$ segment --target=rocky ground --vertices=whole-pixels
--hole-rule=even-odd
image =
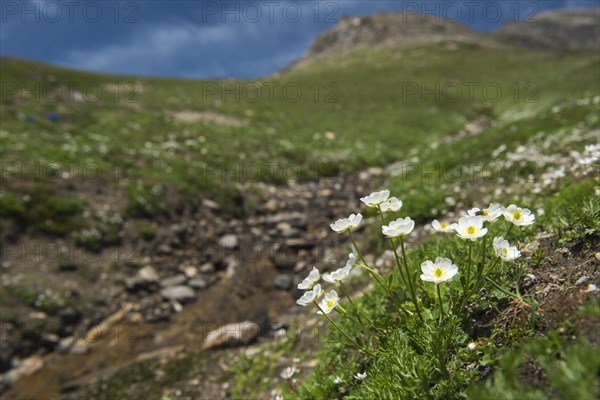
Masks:
[[[5,395],[9,398],[17,394],[34,397],[43,393],[69,390],[128,363],[185,349],[217,346],[203,341],[210,331],[223,324],[249,321],[250,342],[262,333],[267,334],[294,302],[297,295],[295,287],[316,261],[336,263],[347,256],[336,249],[339,240],[329,228],[331,220],[358,207],[358,198],[375,186],[383,170],[372,168],[359,174],[320,179],[316,182],[289,185],[282,187],[259,183],[245,184],[239,188],[249,196],[244,200],[258,205],[248,218],[224,220],[219,215],[219,205],[206,199],[195,212],[186,212],[179,218],[160,225],[154,238],[148,241],[128,240],[127,225],[122,226],[123,245],[118,249],[103,249],[99,252],[89,252],[71,243],[60,241],[60,247],[75,246],[74,259],[67,263],[61,257],[43,259],[43,268],[49,272],[45,292],[39,295],[58,299],[48,311],[14,312],[14,319],[3,322],[2,350],[3,388],[12,387]],[[12,273],[11,266],[21,264],[23,253],[13,251],[6,254],[3,264],[3,281],[5,285],[22,283],[28,279],[27,272]],[[57,241],[14,233],[15,244],[37,243],[42,250],[54,246]],[[126,253],[115,262],[114,252],[131,249]],[[29,259],[29,268],[36,268],[34,259]],[[32,378],[41,384],[32,385]]]

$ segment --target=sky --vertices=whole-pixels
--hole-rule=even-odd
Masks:
[[[389,11],[419,12],[434,14],[484,32],[493,30],[510,21],[519,21],[545,10],[571,7],[588,7],[600,4],[600,0],[573,1],[569,0],[461,0],[390,0],[386,1],[320,0],[289,1],[285,0],[252,1],[166,0],[121,1],[113,0],[0,0],[0,55],[21,57],[89,71],[136,75],[196,78],[255,78],[267,76],[285,67],[306,52],[317,35],[334,26],[342,15],[357,16]]]

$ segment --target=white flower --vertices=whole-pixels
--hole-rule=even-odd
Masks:
[[[391,212],[396,212],[400,210],[403,204],[401,200],[400,200],[395,197],[391,197],[380,205],[381,211],[384,212],[393,211]]]
[[[531,213],[530,209],[524,208],[520,208],[513,204],[503,210],[503,214],[506,220],[518,226],[527,226],[533,224],[535,220],[535,215]]]
[[[358,380],[363,380],[367,377],[367,373],[366,372],[364,373],[358,373],[354,375],[354,378]]]
[[[353,246],[353,253],[350,253],[347,261],[344,267],[337,270],[331,273],[327,273],[323,274],[323,278],[326,282],[335,283],[341,282],[347,279],[350,273],[353,268],[356,261],[356,251]]]
[[[478,216],[468,216],[459,218],[458,224],[454,224],[452,225],[457,234],[460,238],[465,239],[475,240],[479,238],[484,236],[487,232],[487,228],[483,228],[483,221],[482,217]]]
[[[291,378],[297,371],[296,367],[294,366],[288,366],[280,373],[280,377],[285,380],[287,380]]]
[[[348,267],[349,266],[346,266],[330,273],[327,273],[323,274],[323,279],[327,282],[332,283],[336,283],[341,282],[345,280],[349,277],[349,274],[352,269],[352,266]]]
[[[491,203],[488,208],[480,209],[476,207],[467,211],[468,215],[473,216],[481,216],[484,221],[492,222],[497,220],[501,216],[503,212],[503,206],[497,203]]]
[[[520,257],[521,253],[516,246],[511,247],[508,241],[501,237],[495,237],[493,243],[493,247],[496,255],[505,261],[512,261]]]
[[[331,229],[338,233],[342,233],[349,229],[357,228],[360,223],[362,219],[362,215],[360,213],[356,214],[352,214],[347,218],[339,219],[332,224],[330,224]]]
[[[467,348],[471,351],[475,351],[477,348],[477,344],[473,342],[472,342],[468,344]]]
[[[296,301],[296,303],[302,306],[306,306],[308,305],[319,298],[322,293],[320,284],[316,284],[312,289],[305,292],[301,298]]]
[[[321,309],[325,314],[329,314],[339,303],[339,297],[336,291],[332,290],[325,294],[319,305]],[[322,312],[318,310],[318,314],[322,314]]]
[[[440,223],[438,220],[434,220],[431,224],[434,230],[438,232],[443,232],[443,233],[447,232],[451,232],[454,228],[452,224],[448,224],[444,222]]]
[[[450,259],[445,258],[437,257],[435,263],[429,260],[424,261],[421,265],[421,269],[423,273],[420,277],[423,281],[430,282],[438,283],[447,281],[452,279],[458,272],[458,267],[452,263]]]
[[[339,384],[343,382],[341,378],[338,376],[337,376],[333,379],[333,383],[337,385],[338,384]]]
[[[297,286],[298,288],[303,290],[307,289],[311,289],[319,280],[321,276],[319,270],[315,267],[313,267],[313,268],[307,277]]]
[[[370,207],[375,207],[381,204],[387,200],[390,194],[390,190],[382,190],[384,191],[374,192],[367,196],[361,198],[360,200],[365,204]]]
[[[415,222],[409,217],[404,218],[399,218],[394,221],[392,221],[387,225],[382,226],[382,231],[385,236],[389,237],[393,237],[404,236],[410,234],[414,228]]]
[[[358,253],[356,249],[353,245],[352,247],[352,253],[349,253],[348,259],[345,265],[345,267],[348,267],[353,268],[354,265],[357,259],[357,255]]]

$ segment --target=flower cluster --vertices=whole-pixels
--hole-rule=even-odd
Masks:
[[[402,201],[395,197],[390,197],[390,190],[382,190],[360,198],[364,206],[376,209],[381,220],[381,234],[388,241],[397,266],[397,273],[385,279],[363,257],[355,241],[353,234],[362,221],[362,213],[352,214],[347,218],[338,219],[330,225],[332,230],[338,234],[347,233],[353,247],[344,266],[334,271],[321,274],[317,267],[313,267],[307,277],[298,284],[298,288],[305,291],[297,301],[300,306],[315,305],[318,314],[324,315],[334,327],[340,331],[353,346],[369,355],[374,356],[367,346],[358,342],[340,328],[329,315],[334,309],[342,316],[350,319],[368,329],[378,330],[377,326],[356,306],[343,285],[355,267],[366,270],[394,303],[400,314],[407,318],[417,317],[424,324],[425,319],[422,308],[432,304],[439,304],[439,318],[440,324],[447,313],[460,311],[477,291],[487,283],[499,288],[489,274],[499,262],[512,262],[521,256],[519,249],[504,238],[514,226],[525,227],[534,223],[535,215],[528,209],[512,204],[506,207],[494,202],[486,208],[471,208],[455,222],[432,221],[431,225],[436,232],[453,233],[461,240],[451,242],[468,249],[464,263],[460,268],[451,259],[441,255],[432,260],[421,261],[419,276],[416,265],[408,257],[405,246],[405,239],[415,230],[415,221],[408,216],[392,219],[386,218],[387,212],[398,212],[402,207]],[[502,217],[508,227],[507,234],[493,238],[492,253],[495,257],[487,259],[487,236],[492,226],[485,225],[495,223]],[[328,284],[336,285],[353,308],[346,310],[338,293],[334,288],[325,293],[320,284],[321,279]],[[442,296],[442,284],[452,281],[460,272],[462,291],[457,284],[444,289],[446,296]],[[427,301],[426,285],[433,282],[437,298]],[[482,257],[477,263],[473,259],[473,253]],[[473,251],[476,244],[481,242],[481,249]],[[451,297],[451,301],[445,301],[443,297]],[[356,379],[367,378],[361,374]]]

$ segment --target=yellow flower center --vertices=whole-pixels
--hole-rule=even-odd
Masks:
[[[469,226],[466,231],[468,233],[466,234],[472,235],[476,233],[477,229],[473,226]]]
[[[501,251],[505,254],[509,253],[508,252],[508,249],[506,248],[502,248]]]
[[[520,220],[521,218],[521,213],[519,211],[515,211],[513,214],[513,218],[516,220]]]
[[[483,210],[483,215],[486,216],[488,216],[489,215],[489,211],[486,209]]]
[[[326,304],[327,304],[327,308],[332,308],[334,306],[335,302],[335,301],[332,300],[328,300]]]
[[[440,225],[441,229],[446,229],[447,225],[446,223],[441,223]]]
[[[435,277],[440,278],[444,275],[444,271],[440,268],[435,268],[434,273]]]

